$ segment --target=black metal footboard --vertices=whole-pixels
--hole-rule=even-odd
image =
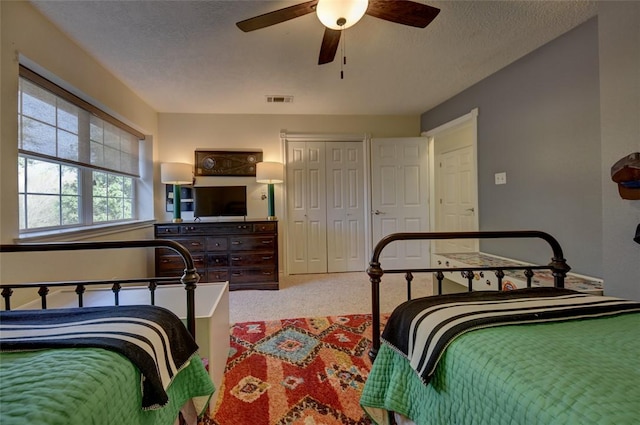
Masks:
[[[388,235],[380,240],[376,245],[367,271],[371,284],[372,310],[372,347],[369,354],[372,360],[376,357],[380,344],[381,331],[380,326],[380,282],[384,273],[404,273],[407,283],[407,298],[411,299],[411,282],[413,278],[413,273],[433,273],[438,282],[439,293],[441,290],[445,272],[459,271],[468,281],[468,291],[473,290],[472,282],[475,271],[494,271],[500,283],[506,270],[522,270],[527,278],[527,286],[531,287],[531,282],[535,270],[550,270],[554,278],[554,286],[563,288],[566,274],[570,269],[565,260],[561,246],[553,236],[541,231],[483,231],[481,232],[431,232],[397,233]],[[384,248],[389,244],[395,241],[418,240],[427,241],[449,239],[499,239],[501,238],[522,238],[529,239],[536,238],[545,240],[552,249],[551,262],[547,265],[536,265],[497,267],[436,268],[389,270],[383,270],[380,263],[380,256]],[[498,288],[503,287],[499,283]]]
[[[38,288],[42,309],[47,309],[47,298],[50,288],[69,287],[75,287],[75,291],[78,297],[78,307],[83,307],[83,295],[87,287],[110,285],[114,295],[114,306],[119,305],[119,293],[123,287],[148,283],[150,294],[150,304],[155,305],[155,291],[157,287],[178,282],[182,283],[186,291],[187,327],[190,333],[195,337],[195,290],[200,278],[194,266],[193,258],[187,249],[176,241],[155,239],[151,240],[112,241],[94,242],[73,242],[30,244],[0,245],[0,252],[6,253],[13,252],[73,251],[80,250],[124,249],[135,248],[167,248],[176,252],[182,257],[185,267],[181,277],[146,277],[142,278],[60,282],[49,282],[0,284],[1,294],[4,299],[4,306],[6,310],[11,310],[11,297],[15,289],[28,288]]]

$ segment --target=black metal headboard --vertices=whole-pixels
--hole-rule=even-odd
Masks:
[[[151,277],[124,279],[94,280],[66,282],[49,282],[0,284],[1,294],[4,299],[6,311],[11,309],[11,299],[14,289],[27,288],[38,288],[38,294],[41,299],[41,305],[43,309],[47,309],[47,295],[51,287],[65,287],[74,286],[78,299],[78,307],[83,307],[83,295],[87,286],[110,285],[114,295],[114,305],[119,305],[119,293],[123,285],[147,283],[150,293],[150,304],[155,304],[155,291],[158,286],[176,283],[178,281],[183,284],[186,291],[187,327],[190,333],[195,337],[195,289],[200,278],[195,268],[192,256],[184,246],[175,241],[155,239],[147,240],[80,242],[42,243],[26,244],[0,245],[0,252],[6,253],[13,252],[37,252],[115,249],[142,248],[168,248],[178,253],[184,261],[185,267],[182,277]]]
[[[371,284],[372,308],[372,348],[369,356],[374,359],[380,346],[380,282],[384,273],[404,273],[407,281],[407,297],[411,298],[411,281],[413,277],[412,273],[434,273],[440,289],[444,275],[443,271],[460,271],[469,280],[469,290],[472,290],[473,272],[478,271],[491,270],[495,271],[500,283],[505,270],[524,270],[527,277],[527,286],[531,287],[531,279],[534,270],[550,270],[554,278],[554,286],[563,288],[566,274],[570,269],[566,262],[562,249],[558,241],[552,236],[544,232],[524,230],[526,231],[492,231],[470,232],[429,232],[395,233],[385,236],[376,245],[367,271]],[[500,239],[502,238],[523,238],[528,239],[537,238],[545,240],[553,251],[551,262],[547,265],[532,266],[534,265],[499,267],[494,266],[488,267],[442,268],[406,269],[383,270],[380,261],[381,253],[386,246],[395,241],[416,240],[427,241],[449,239]],[[498,284],[499,289],[503,285]]]

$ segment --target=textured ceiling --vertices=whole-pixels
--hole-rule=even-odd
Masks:
[[[437,18],[426,29],[417,29],[366,16],[344,34],[347,64],[344,68],[344,79],[340,79],[340,59],[322,66],[316,65],[324,29],[314,13],[270,27],[247,33],[240,31],[235,22],[303,1],[141,1],[81,1],[31,1],[49,19],[159,112],[270,114],[418,114],[426,111],[595,15],[597,7],[594,1],[419,1],[442,9]],[[266,95],[293,95],[295,102],[287,104],[266,103]]]

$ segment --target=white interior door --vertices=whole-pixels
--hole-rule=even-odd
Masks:
[[[288,262],[289,272],[293,274],[302,273],[323,273],[327,271],[326,218],[326,207],[325,152],[323,142],[289,142],[287,146],[287,182]]]
[[[427,138],[398,138],[396,139],[372,139],[371,148],[372,234],[373,246],[383,237],[391,233],[428,231],[428,222]],[[429,263],[429,243],[414,241],[399,242],[395,241],[382,251],[381,262],[384,268],[391,269],[428,267]]]
[[[363,152],[362,142],[328,142],[324,145],[326,149],[327,217],[327,272],[362,271],[365,267],[364,226],[364,204],[363,177],[364,173]]]
[[[452,127],[434,136],[434,147],[435,227],[434,231],[478,231],[477,180],[477,171],[475,150],[476,124],[474,119]],[[435,241],[435,252],[472,252],[478,250],[479,243],[477,239],[449,240]]]

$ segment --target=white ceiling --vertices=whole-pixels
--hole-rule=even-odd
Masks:
[[[238,21],[305,1],[212,0],[208,1],[88,1],[46,0],[31,2],[45,15],[155,109],[160,112],[270,114],[421,114],[595,15],[598,6],[592,1],[419,1],[442,9],[437,18],[424,29],[413,28],[366,16],[352,28],[345,30],[347,64],[344,68],[344,79],[340,80],[340,59],[322,66],[316,65],[324,29],[314,13],[267,28],[245,33],[234,25]],[[266,103],[266,95],[293,95],[295,101],[290,104]]]

